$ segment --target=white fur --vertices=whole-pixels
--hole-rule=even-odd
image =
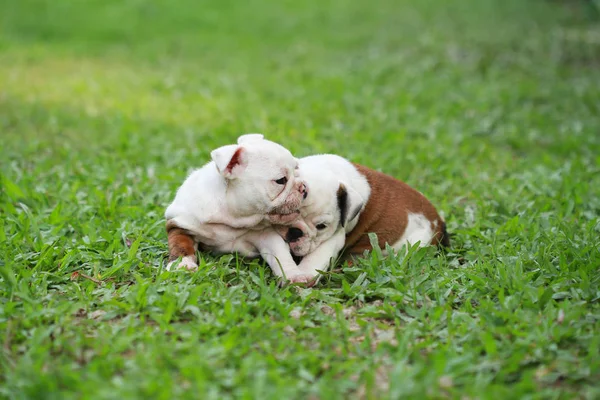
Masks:
[[[304,256],[299,266],[300,270],[307,275],[318,276],[318,270],[326,270],[329,266],[331,260],[336,258],[343,249],[345,242],[345,236],[354,229],[364,208],[371,195],[371,189],[365,177],[347,160],[341,157],[333,155],[318,155],[300,159],[300,171],[301,175],[311,190],[300,211],[301,217],[292,226],[303,231],[304,235],[300,240],[290,243],[290,248],[295,255]],[[410,213],[408,217],[408,223],[404,234],[392,247],[397,250],[408,244],[414,244],[420,241],[420,246],[426,246],[432,241],[433,233],[429,220],[422,214],[416,214]],[[342,227],[340,223],[340,213],[338,207],[336,194],[340,183],[344,184],[348,191],[350,201],[349,214],[356,203],[363,204],[359,213]],[[323,221],[327,221],[328,225],[326,229],[317,230],[316,226]],[[278,232],[284,237],[290,227],[278,228]]]
[[[395,250],[399,250],[406,245],[411,246],[419,242],[419,247],[425,247],[430,244],[434,236],[430,221],[422,214],[408,213],[408,223],[402,237],[395,243],[391,246]],[[436,225],[437,221],[435,221]]]
[[[305,232],[304,236],[299,240],[290,244],[291,251],[296,255],[303,256],[314,251],[324,242],[336,234],[339,229],[345,232],[350,232],[357,224],[360,213],[368,201],[371,189],[367,181],[348,160],[336,155],[327,154],[305,157],[299,160],[300,173],[305,182],[310,182],[310,191],[300,210],[301,217],[291,225]],[[348,194],[349,205],[348,210],[348,218],[352,216],[352,212],[357,208],[361,210],[351,220],[341,221],[337,201],[337,194],[340,184],[344,185]],[[324,223],[328,226],[322,230],[317,229],[317,225]],[[287,228],[279,229],[280,234],[287,232]]]
[[[344,229],[338,229],[331,237],[324,241],[314,250],[303,258],[299,266],[300,271],[305,275],[312,277],[311,282],[316,284],[320,278],[319,271],[326,271],[329,267],[332,260],[336,258],[343,249],[345,242],[345,237],[346,233]]]
[[[350,232],[357,224],[360,214],[364,208],[370,196],[371,190],[366,178],[347,160],[340,156],[327,154],[307,157],[300,159],[300,174],[309,187],[310,191],[300,210],[301,216],[291,225],[302,230],[304,235],[300,240],[290,243],[290,249],[296,255],[304,256],[298,267],[302,274],[312,277],[312,283],[316,283],[319,277],[318,271],[325,271],[342,250],[344,246],[346,233]],[[346,221],[340,221],[340,214],[337,201],[337,194],[340,184],[344,185],[348,194],[348,213]],[[281,227],[277,230],[284,238],[289,227]],[[326,228],[321,230],[317,229],[318,224],[326,223]],[[353,210],[358,212],[353,215]]]
[[[262,135],[253,134],[241,136],[237,145],[222,146],[211,153],[213,160],[201,168],[191,173],[178,190],[174,200],[166,210],[165,217],[192,234],[196,242],[218,254],[236,252],[249,257],[263,256],[276,275],[285,277],[293,282],[306,282],[307,278],[301,273],[291,257],[288,246],[271,227],[270,222],[282,223],[296,218],[306,188],[296,169],[298,162],[287,149],[273,142],[263,139]],[[184,258],[179,265],[193,270],[192,260]],[[243,153],[239,166],[231,160],[238,150]],[[282,186],[274,181],[285,176],[288,182]]]

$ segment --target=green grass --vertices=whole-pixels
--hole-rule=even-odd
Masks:
[[[504,0],[266,1],[0,0],[0,396],[10,398],[262,398],[574,398],[600,398],[600,28],[597,14],[584,1]],[[398,177],[425,193],[444,213],[453,236],[452,250],[439,256],[430,248],[387,259],[375,252],[354,266],[330,271],[315,289],[280,288],[262,262],[204,256],[196,274],[164,271],[167,248],[162,213],[189,170],[208,161],[210,149],[232,142],[243,132],[262,132],[299,156],[330,151]]]

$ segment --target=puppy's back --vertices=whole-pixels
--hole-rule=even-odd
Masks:
[[[430,244],[446,246],[450,245],[445,223],[429,200],[422,194],[405,183],[390,176],[358,164],[354,164],[359,173],[366,178],[371,188],[371,194],[364,210],[360,216],[358,223],[346,238],[346,254],[353,255],[358,255],[372,248],[367,233],[376,233],[379,241],[379,247],[384,249],[386,243],[392,245],[398,242],[403,236],[409,223],[409,215],[413,214],[417,215],[422,214],[430,225],[433,236]]]

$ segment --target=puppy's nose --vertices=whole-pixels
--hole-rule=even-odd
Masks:
[[[294,242],[301,238],[303,235],[303,231],[300,229],[294,227],[290,227],[292,228],[289,228],[286,234],[286,241],[290,242]]]

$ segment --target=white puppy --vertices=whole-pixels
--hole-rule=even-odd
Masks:
[[[327,270],[331,260],[337,257],[344,249],[346,255],[361,255],[366,250],[372,249],[368,234],[372,232],[377,234],[380,248],[385,249],[387,243],[397,250],[404,246],[418,243],[422,246],[433,244],[450,245],[445,223],[432,204],[420,193],[403,182],[384,174],[351,162],[337,155],[317,155],[300,159],[300,174],[311,189],[310,193],[300,209],[301,216],[289,227],[277,227],[278,232],[289,242],[292,253],[303,258],[298,267],[304,273],[314,277],[318,277],[318,270]]]
[[[179,265],[193,271],[197,268],[196,249],[219,254],[235,252],[248,257],[262,256],[278,277],[283,277],[292,282],[306,282],[309,278],[301,272],[292,258],[288,246],[271,227],[271,223],[284,224],[296,219],[302,201],[308,193],[304,182],[298,178],[298,161],[288,150],[276,143],[266,140],[259,133],[240,136],[237,145],[226,145],[211,152],[212,161],[191,173],[178,190],[175,198],[166,211],[169,252],[168,270],[181,258]]]

